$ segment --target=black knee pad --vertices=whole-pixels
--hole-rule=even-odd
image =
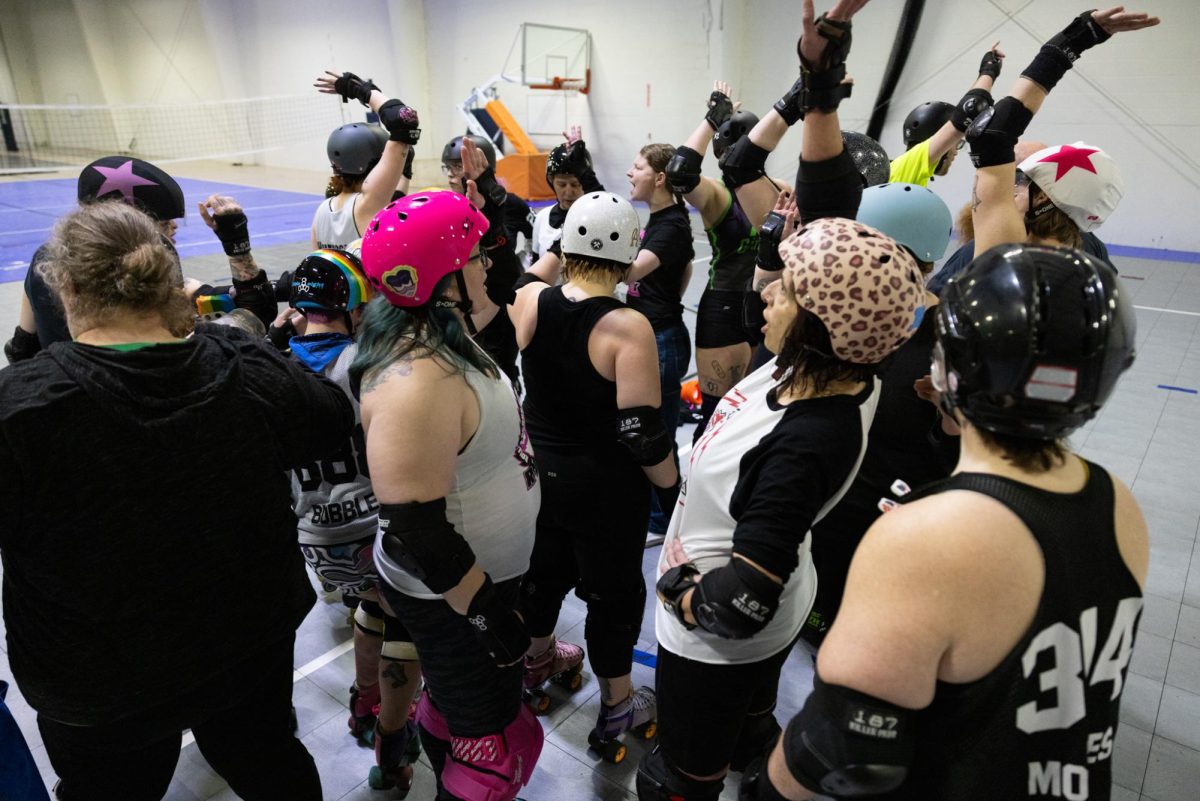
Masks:
[[[738,140],[724,155],[719,162],[726,186],[731,190],[752,182],[765,175],[765,164],[769,151],[753,143],[747,135]]]
[[[636,782],[636,790],[639,801],[716,801],[719,797],[724,785],[723,779],[701,781],[684,775],[673,766],[662,751],[661,746],[656,746],[651,752],[643,757],[638,767]]]
[[[774,704],[770,709],[762,713],[747,715],[738,738],[731,760],[731,769],[742,773],[754,759],[767,755],[776,743],[782,730],[774,715]]]

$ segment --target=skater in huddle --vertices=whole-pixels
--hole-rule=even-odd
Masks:
[[[426,688],[415,711],[421,742],[437,777],[439,799],[510,801],[528,781],[544,742],[541,726],[522,698],[523,664],[531,640],[515,607],[533,543],[540,489],[518,403],[508,379],[466,333],[473,297],[483,296],[485,279],[478,246],[488,227],[487,218],[465,197],[447,191],[419,192],[387,205],[370,223],[362,245],[362,266],[380,296],[365,312],[350,380],[358,384],[368,463],[380,524],[373,552],[383,599],[404,625],[421,656]],[[377,746],[387,764],[397,764],[386,755],[407,753],[414,729],[405,726]]]
[[[584,654],[579,646],[554,639],[553,633],[564,597],[572,588],[588,607],[585,629],[590,665],[600,684],[602,708],[588,741],[613,761],[623,755],[617,736],[635,727],[646,733],[656,714],[653,691],[631,686],[632,659],[645,607],[645,582],[641,570],[651,487],[664,498],[664,508],[671,509],[680,484],[672,455],[673,435],[663,426],[654,333],[645,316],[626,308],[614,296],[616,284],[625,276],[640,247],[638,216],[629,201],[600,191],[575,200],[563,224],[564,285],[551,287],[527,273],[527,284],[518,291],[513,313],[528,386],[524,410],[542,478],[543,498],[535,546],[520,608],[533,640],[525,663],[525,685],[534,690],[551,677],[577,672]]]

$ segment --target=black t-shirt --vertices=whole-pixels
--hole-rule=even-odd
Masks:
[[[627,302],[629,306],[643,313],[651,323],[655,331],[663,330],[682,323],[681,285],[686,268],[694,257],[693,238],[690,218],[685,205],[674,204],[651,214],[643,234],[641,248],[650,251],[658,257],[660,264],[654,271],[630,285]]]

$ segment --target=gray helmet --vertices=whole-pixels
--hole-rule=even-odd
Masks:
[[[380,126],[359,122],[341,126],[331,133],[327,142],[327,154],[331,165],[338,174],[350,176],[365,176],[381,157],[389,134]]]
[[[462,161],[461,150],[464,136],[456,136],[445,145],[442,152],[441,161],[444,165],[453,161]],[[483,151],[487,159],[488,166],[494,169],[496,165],[496,152],[493,143],[486,138],[473,134],[465,134],[466,138],[470,139],[479,149]]]

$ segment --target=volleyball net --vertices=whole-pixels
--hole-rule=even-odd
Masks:
[[[226,159],[252,164],[258,155],[315,140],[324,142],[330,132],[360,110],[315,93],[310,95],[259,97],[225,101],[172,104],[105,105],[0,105],[0,174],[46,171],[83,166],[101,156],[130,155],[157,163],[211,159]]]

